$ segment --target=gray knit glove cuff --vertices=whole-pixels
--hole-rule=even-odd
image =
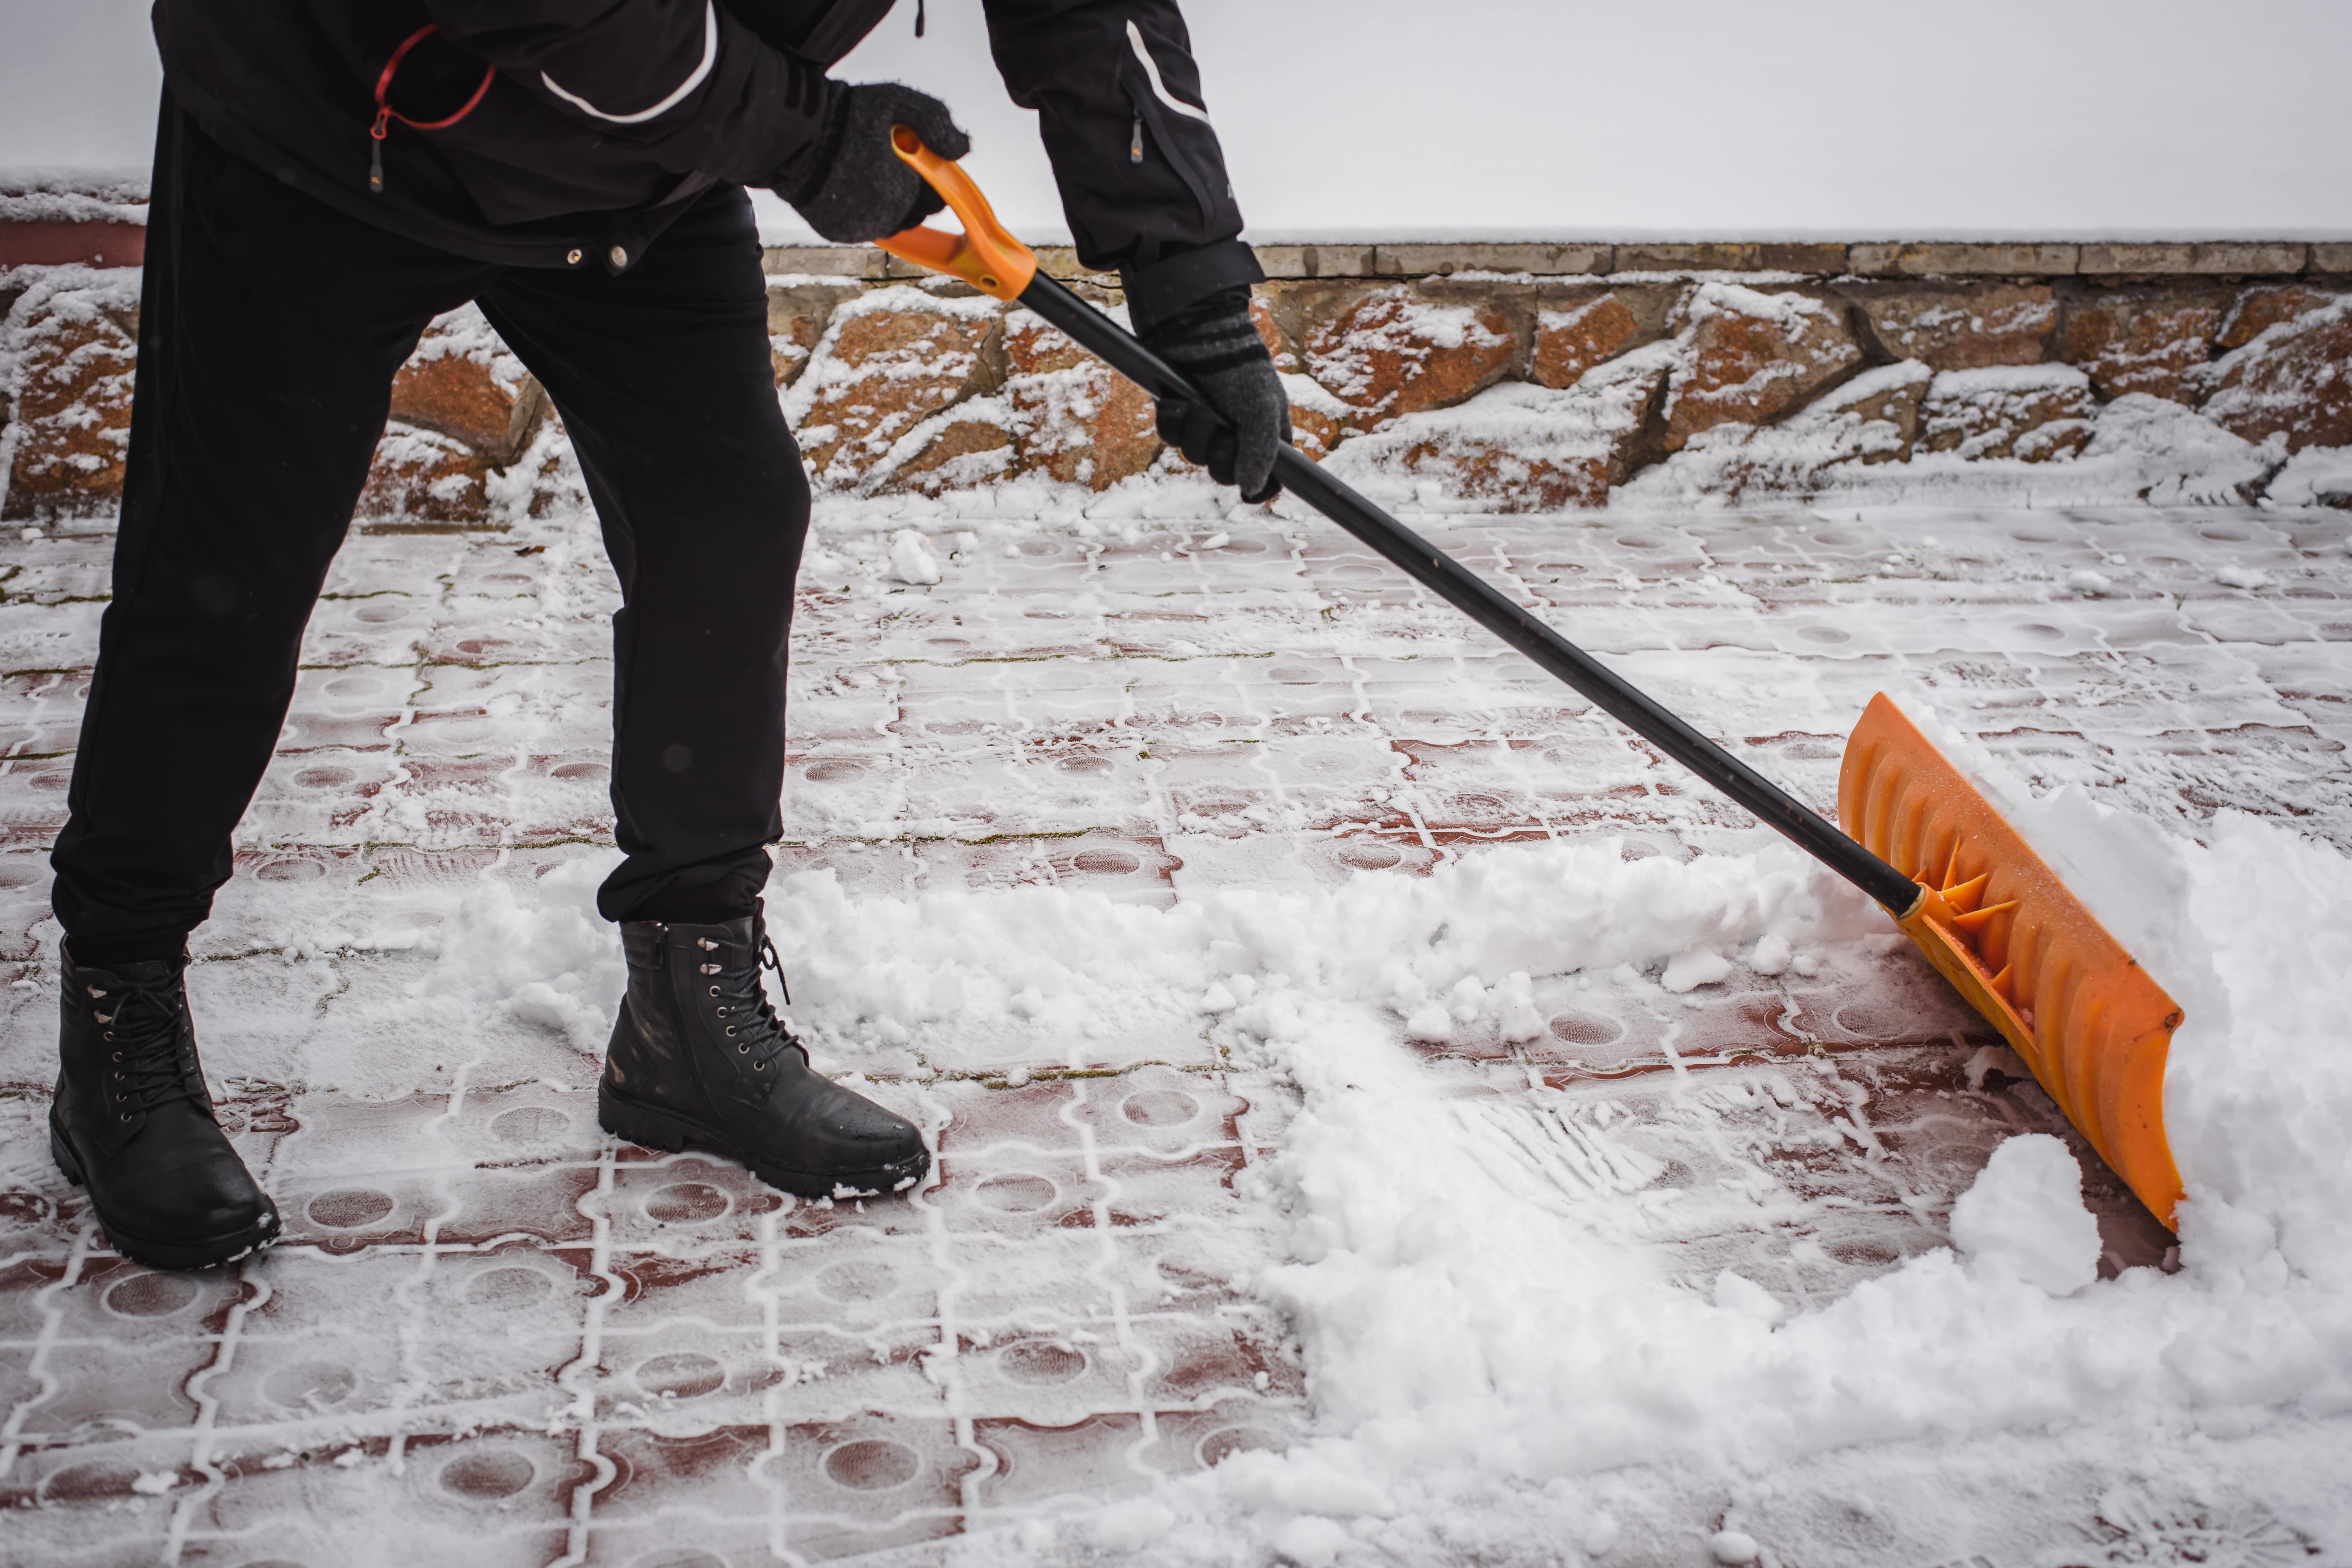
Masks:
[[[1249,290],[1237,287],[1217,292],[1148,330],[1142,340],[1200,390],[1205,407],[1177,398],[1161,398],[1155,421],[1161,438],[1206,468],[1217,483],[1238,485],[1246,502],[1267,501],[1281,491],[1274,469],[1278,449],[1292,439],[1288,405],[1278,373],[1249,315]]]

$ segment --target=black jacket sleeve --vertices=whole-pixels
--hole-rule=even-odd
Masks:
[[[1205,106],[1185,24],[1174,0],[985,0],[992,55],[1015,103],[1037,110],[1081,263],[1122,273],[1133,324],[1139,332],[1218,289],[1263,279],[1253,252],[1238,238],[1244,224]]]

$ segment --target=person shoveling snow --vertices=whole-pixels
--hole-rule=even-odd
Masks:
[[[212,1266],[273,1241],[279,1220],[214,1120],[184,980],[187,941],[232,869],[231,834],[267,767],[292,694],[304,626],[361,494],[398,371],[435,317],[473,301],[547,390],[575,447],[620,581],[612,797],[623,861],[602,888],[599,910],[621,927],[630,975],[599,1094],[604,1127],[638,1143],[714,1150],[803,1194],[902,1191],[929,1167],[913,1124],[817,1074],[765,994],[762,890],[781,826],[787,634],[811,492],[774,392],[760,244],[744,186],[771,187],[829,241],[860,244],[908,228],[942,205],[890,148],[895,125],[958,157],[969,144],[943,103],[898,83],[838,83],[826,75],[890,10],[890,0],[621,0],[578,22],[511,0],[428,0],[356,9],[327,0],[162,0],[153,13],[163,64],[133,418],[113,585],[53,868],[62,944],[61,1073],[51,1115],[52,1151],[123,1255],[156,1267]],[[1248,285],[1259,280],[1173,0],[1118,5],[989,0],[992,47],[1014,100],[1037,110],[1085,266],[1119,272],[1137,329],[1194,378],[1213,412],[1162,402],[1162,434],[1250,499],[1265,499],[1289,425],[1280,381],[1248,318]]]

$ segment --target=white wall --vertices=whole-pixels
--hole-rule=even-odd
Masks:
[[[2352,234],[2352,0],[1964,0],[1936,5],[1873,0],[1654,0],[1608,6],[1547,0],[1186,0],[1210,99],[1254,237],[1640,235],[1950,237],[1987,234],[2327,237]],[[145,155],[157,73],[139,0],[0,0],[0,166],[137,164]],[[1064,232],[1032,118],[1010,106],[988,60],[977,0],[930,0],[929,37],[914,37],[906,3],[842,68],[848,77],[893,76],[941,92],[975,132],[974,169],[1005,216],[1034,239]],[[796,226],[780,205],[769,213],[779,238]]]
[[[161,75],[144,0],[0,0],[0,170],[59,167],[120,172],[149,164]]]

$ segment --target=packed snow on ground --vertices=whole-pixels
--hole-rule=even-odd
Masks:
[[[1314,1431],[1286,1452],[1237,1452],[1203,1476],[959,1543],[961,1562],[1629,1563],[1666,1560],[1626,1521],[1689,1514],[1689,1498],[1732,1498],[1699,1542],[1721,1562],[2074,1564],[2085,1559],[2016,1529],[2006,1499],[2042,1472],[2112,1482],[2100,1517],[2126,1522],[2200,1496],[2259,1500],[2273,1522],[2208,1531],[2252,1568],[2303,1561],[2294,1531],[2336,1555],[2352,1550],[2352,860],[2277,820],[2222,813],[2194,837],[2067,790],[2039,796],[1965,734],[1913,710],[2186,1008],[2167,1080],[2167,1123],[2187,1186],[2177,1270],[2096,1279],[2096,1233],[2064,1149],[2032,1135],[2001,1148],[1950,1216],[1954,1248],[1916,1257],[1833,1300],[1792,1300],[1731,1269],[1692,1281],[1671,1269],[1664,1236],[1769,1229],[1785,1192],[1674,1184],[1606,1106],[1536,1088],[1507,1100],[1444,1098],[1412,1047],[1491,1026],[1507,1040],[1539,1031],[1536,982],[1672,995],[1737,973],[1814,973],[1892,941],[1881,912],[1782,846],[1634,859],[1607,837],[1461,854],[1425,877],[1360,871],[1336,884],[1181,885],[1166,909],[1048,885],[880,893],[814,870],[782,879],[770,900],[772,932],[792,962],[793,1016],[828,1067],[856,1068],[931,1029],[1056,1043],[1130,1031],[1207,1032],[1236,1062],[1286,1079],[1298,1106],[1242,1189],[1272,1240],[1235,1239],[1243,1288],[1289,1316],[1307,1365]],[[320,952],[429,952],[398,1028],[441,1019],[451,1061],[494,1062],[507,1082],[542,1068],[520,1048],[487,1045],[486,1010],[544,1030],[571,1066],[602,1049],[625,975],[593,896],[613,852],[579,850],[540,877],[473,884],[446,921],[241,877],[226,899],[287,963],[210,966],[301,1010],[339,984]],[[952,579],[958,559],[1063,529],[1108,539],[1151,516],[1182,517],[1204,551],[1223,543],[1230,497],[1173,478],[1100,496],[1031,483],[959,499],[825,502],[804,579],[885,614],[890,585]],[[364,1013],[316,1059],[254,1042],[248,1071],[363,1095],[413,1092],[420,1062],[371,1048]],[[1731,1095],[1758,1107],[1810,1069],[1798,1061],[1759,1073],[1689,1075],[1696,1116]],[[600,620],[607,597],[551,582],[533,605],[539,623]],[[586,521],[534,534],[567,579],[595,550]],[[2194,1542],[2209,1524],[2164,1517],[2144,1537]],[[1822,1500],[1866,1500],[1869,1528]],[[1903,613],[1858,598],[1853,615]]]
[[[1534,1032],[1529,977],[1573,973],[1584,986],[1647,986],[1818,963],[1886,930],[1876,910],[1792,850],[1628,860],[1612,841],[1513,847],[1446,863],[1426,878],[1364,871],[1332,888],[1211,888],[1160,909],[1048,886],[890,897],[849,892],[826,870],[785,879],[771,903],[773,936],[793,959],[794,1016],[837,1061],[949,1017],[962,1030],[1018,1024],[1080,1036],[1189,1018],[1245,1062],[1286,1071],[1303,1102],[1272,1162],[1244,1192],[1279,1215],[1283,1254],[1250,1287],[1291,1315],[1307,1356],[1317,1436],[1286,1453],[1250,1452],[1092,1515],[965,1543],[971,1563],[1108,1552],[1151,1563],[1415,1561],[1479,1547],[1498,1561],[1608,1562],[1629,1499],[1727,1477],[1744,1502],[1723,1520],[1718,1558],[1796,1563],[1854,1550],[1833,1521],[1773,1510],[1795,1468],[1846,1468],[1885,1532],[2006,1563],[2039,1561],[1979,1488],[2011,1485],[2024,1453],[2198,1487],[2199,1437],[2228,1438],[2231,1476],[2311,1540],[2352,1549],[2352,1495],[2323,1479],[2342,1458],[2352,1379],[2352,860],[2273,821],[2224,815],[2201,844],[2067,793],[2039,799],[1976,747],[1948,732],[1946,742],[2187,1007],[2167,1080],[2167,1119],[2186,1185],[2177,1273],[2141,1268],[2097,1280],[2098,1236],[2065,1147],[2039,1134],[2004,1145],[1952,1213],[1953,1241],[1827,1303],[1793,1306],[1732,1271],[1696,1289],[1666,1277],[1660,1228],[1769,1224],[1770,1194],[1662,1188],[1657,1163],[1615,1138],[1608,1116],[1536,1089],[1514,1104],[1437,1100],[1406,1041],[1491,1017],[1507,1038]],[[583,858],[536,884],[474,894],[425,989],[453,1009],[488,1004],[568,1029],[590,1049],[621,988],[619,962],[588,908],[600,863]]]

